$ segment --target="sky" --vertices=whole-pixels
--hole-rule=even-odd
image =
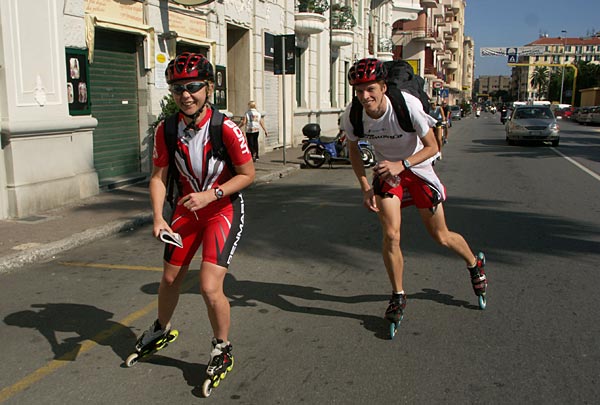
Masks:
[[[507,57],[495,56],[480,57],[480,47],[516,47],[523,46],[534,41],[539,38],[541,34],[546,34],[550,37],[560,37],[562,29],[567,31],[566,36],[571,38],[586,36],[591,33],[600,31],[600,0],[466,0],[465,19],[465,34],[473,38],[475,46],[475,77],[486,75],[510,75],[510,69],[507,65]]]

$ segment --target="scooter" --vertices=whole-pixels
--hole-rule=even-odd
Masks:
[[[509,114],[509,110],[504,108],[503,108],[500,113],[500,120],[502,124],[505,124],[508,119]]]
[[[341,130],[336,136],[332,137],[322,136],[320,125],[315,123],[305,124],[302,130],[304,136],[308,138],[302,141],[303,158],[307,166],[311,168],[320,168],[326,161],[330,168],[334,162],[350,163],[345,134]],[[367,141],[359,140],[358,145],[363,163],[366,169],[375,165],[376,161],[373,148]]]
[[[478,109],[476,111],[476,117],[479,118],[481,113],[481,111],[482,110]]]

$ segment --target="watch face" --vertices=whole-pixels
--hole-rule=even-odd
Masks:
[[[219,188],[217,188],[215,192],[218,199],[222,198],[224,196],[224,192]]]

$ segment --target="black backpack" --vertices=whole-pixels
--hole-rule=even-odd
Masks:
[[[403,130],[407,132],[415,132],[405,100],[402,91],[406,91],[420,100],[424,111],[428,114],[430,111],[430,100],[424,89],[425,82],[421,76],[415,74],[413,68],[408,62],[401,60],[383,62],[386,70],[386,79],[387,89],[386,94],[390,100],[400,125]],[[359,137],[364,137],[364,129],[362,121],[362,112],[363,108],[357,97],[353,97],[350,113],[350,120],[354,130],[354,134]]]
[[[179,111],[165,118],[164,123],[164,136],[165,142],[169,156],[169,165],[167,175],[167,191],[166,200],[172,208],[176,202],[174,191],[175,185],[177,188],[177,195],[181,195],[181,185],[179,179],[178,170],[175,161],[175,154],[177,147],[178,125]],[[212,110],[212,115],[210,120],[209,133],[212,146],[212,156],[220,160],[225,161],[232,175],[235,175],[235,169],[231,160],[223,143],[222,134],[222,127],[224,119],[224,115],[215,108],[211,106]]]

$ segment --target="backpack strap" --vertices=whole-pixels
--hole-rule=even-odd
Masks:
[[[231,174],[235,176],[236,172],[234,166],[223,142],[222,132],[222,128],[224,120],[224,114],[211,105],[212,110],[212,114],[209,129],[209,134],[212,146],[212,155],[218,159],[225,161],[226,164]]]
[[[364,128],[362,118],[363,107],[355,95],[352,100],[352,104],[351,106],[349,118],[351,123],[353,127],[354,135],[360,138],[364,137]]]
[[[407,132],[415,132],[407,105],[404,97],[401,90],[392,86],[388,86],[386,94],[389,97],[399,123],[402,129]]]
[[[175,161],[175,154],[177,147],[177,137],[179,117],[179,113],[178,112],[169,116],[165,119],[163,124],[164,134],[164,138],[168,153],[169,159],[169,164],[167,174],[167,187],[166,201],[173,207],[175,203],[174,198],[174,187],[177,186],[178,194],[181,194],[181,186],[178,180],[178,172]]]

